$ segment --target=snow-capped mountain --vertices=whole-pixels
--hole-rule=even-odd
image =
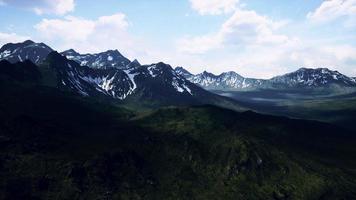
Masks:
[[[128,69],[127,65],[131,63],[131,61],[125,57],[117,50],[107,50],[109,51],[93,54],[80,54],[74,50],[70,49],[61,53],[63,55],[67,57],[68,59],[73,60],[80,64],[82,66],[88,66],[95,69],[117,68],[118,69]]]
[[[320,68],[314,69],[302,68],[294,72],[272,78],[267,80],[261,79],[245,78],[234,72],[226,72],[219,75],[215,75],[206,71],[196,75],[190,73],[182,67],[176,67],[176,72],[190,81],[208,90],[221,90],[225,91],[238,90],[267,89],[292,89],[290,88],[299,89],[328,88],[336,86],[341,87],[356,87],[356,79],[348,77],[336,71],[333,71],[326,68]]]
[[[66,89],[75,92],[84,96],[102,96],[109,97],[122,100],[133,93],[136,88],[135,80],[133,79],[134,75],[129,71],[124,71],[117,69],[113,68],[109,69],[93,69],[85,66],[81,66],[74,61],[66,59],[65,57],[56,52],[51,52],[48,56],[42,67],[46,67],[54,70],[56,78],[57,86],[60,88]]]
[[[354,79],[346,76],[342,74],[337,71],[333,71],[326,68],[309,69],[307,68],[301,68],[294,72],[272,78],[269,81],[273,87],[279,88],[283,87],[291,88],[289,87],[298,88],[307,88],[328,87],[332,86],[351,87],[356,87],[356,83]]]
[[[232,100],[209,92],[192,83],[179,74],[169,65],[163,63],[159,63],[148,65],[142,65],[136,60],[131,62],[117,51],[108,51],[97,54],[88,54],[82,55],[73,50],[69,50],[61,54],[54,51],[46,45],[42,43],[35,43],[31,41],[24,41],[26,42],[15,44],[8,44],[1,48],[1,60],[8,60],[12,62],[13,67],[20,66],[18,71],[23,71],[23,67],[29,65],[38,67],[41,79],[37,84],[42,84],[78,94],[82,96],[87,96],[97,98],[104,98],[121,102],[143,104],[149,107],[167,105],[191,105],[212,104],[237,109],[242,108]],[[10,71],[7,76],[12,76],[15,74]],[[4,67],[5,72],[10,67]],[[36,63],[36,65],[30,64],[31,63]]]
[[[165,105],[190,104],[210,103],[221,97],[219,97],[195,85],[176,73],[168,64],[160,63],[149,65],[140,65],[136,60],[129,64],[130,68],[123,70],[115,68],[95,69],[79,65],[76,61],[70,60],[56,52],[52,52],[40,67],[47,69],[53,69],[56,79],[57,87],[77,93],[83,96],[100,97],[112,98],[118,100],[147,102],[151,103],[154,102]]]
[[[206,89],[211,90],[234,90],[239,89],[244,90],[253,89],[258,87],[262,87],[266,81],[264,80],[255,79],[249,78],[245,78],[235,72],[229,71],[231,72],[226,72],[219,75],[215,75],[211,73],[205,71],[202,73],[195,75],[190,73],[182,67],[176,67],[176,73],[184,77],[190,81]]]
[[[0,50],[0,60],[4,60],[3,59],[7,60],[12,63],[16,63],[14,62],[29,60],[37,64],[41,63],[47,56],[49,53],[53,51],[50,47],[43,43],[36,43],[30,40],[28,40],[21,43],[9,43],[4,45]]]

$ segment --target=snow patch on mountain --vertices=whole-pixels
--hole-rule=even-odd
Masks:
[[[172,83],[172,85],[178,92],[183,93],[185,90],[181,87],[180,86],[177,80],[173,80]]]
[[[190,88],[184,83],[182,86],[190,95],[194,95],[193,94]]]
[[[110,90],[112,90],[113,86],[112,84],[115,77],[115,75],[110,78],[109,76],[99,77],[94,77],[94,78],[90,76],[80,78],[89,83],[92,83],[96,85],[103,90],[109,93]]]
[[[125,74],[126,73],[130,80],[132,84],[132,88],[131,86],[130,89],[128,93],[129,96],[131,94],[136,90],[137,86],[137,85],[135,81],[135,76],[139,75],[139,73],[132,73],[132,70],[124,70]]]
[[[5,50],[5,51],[0,53],[0,59],[6,58],[6,57],[10,56],[12,52],[9,50]]]
[[[150,76],[154,78],[159,74],[155,72],[159,72],[160,71],[156,69],[156,66],[158,65],[153,65],[151,66],[150,66],[147,68],[149,72],[149,74],[152,75]]]
[[[173,76],[172,81],[172,85],[176,90],[177,91],[181,93],[187,92],[188,93],[191,95],[193,95],[193,94],[191,90],[186,84],[185,80],[181,78],[175,74],[174,75],[176,76]]]

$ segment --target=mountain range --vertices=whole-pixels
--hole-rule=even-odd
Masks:
[[[294,72],[279,76],[274,77],[270,79],[256,79],[243,77],[235,72],[226,72],[219,75],[215,75],[205,71],[202,73],[195,75],[181,67],[174,68],[176,72],[190,81],[206,89],[211,90],[233,91],[237,91],[261,89],[313,89],[317,88],[348,87],[356,87],[356,79],[342,74],[337,71],[333,71],[326,68],[315,68],[317,69],[301,68]]]
[[[231,99],[217,95],[207,91],[178,75],[171,66],[164,63],[159,63],[147,65],[141,65],[137,60],[131,61],[120,54],[117,50],[104,52],[97,54],[89,54],[81,55],[72,50],[65,51],[61,54],[53,50],[43,43],[35,43],[32,41],[26,41],[22,43],[7,44],[2,47],[0,60],[6,60],[16,65],[23,66],[18,63],[28,60],[37,65],[42,75],[43,82],[48,85],[79,94],[83,96],[99,98],[131,104],[143,104],[149,107],[154,107],[160,105],[186,105],[213,104],[228,105],[233,108],[239,108],[238,104]],[[1,63],[4,65],[9,65],[9,63]]]
[[[336,71],[329,70],[328,68],[318,68],[314,69],[302,68],[294,72],[279,76],[274,77],[270,79],[262,79],[246,78],[233,71],[223,73],[219,75],[215,75],[205,71],[202,73],[194,75],[182,67],[178,67],[172,72],[203,88],[208,90],[239,91],[261,89],[305,89],[316,88],[339,87],[356,87],[356,78],[346,76]],[[72,49],[60,53],[69,60],[73,60],[81,66],[86,66],[93,69],[105,69],[109,71],[114,69],[127,70],[137,68],[142,65],[137,60],[131,61],[125,57],[117,50],[109,50],[105,52],[93,54],[81,54]],[[36,64],[41,64],[53,50],[53,49],[43,43],[38,43],[28,40],[21,43],[10,43],[3,46],[0,50],[0,60],[5,59],[12,63],[29,60]],[[151,69],[153,65],[147,65],[142,68]],[[146,71],[147,74],[151,74],[151,71],[144,70],[140,72]],[[177,76],[175,79],[179,79]],[[180,91],[183,89],[177,89]]]

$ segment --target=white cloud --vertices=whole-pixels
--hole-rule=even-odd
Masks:
[[[291,59],[286,63],[299,64],[299,66],[314,68],[321,67],[326,67],[331,69],[340,71],[340,72],[348,75],[352,75],[353,73],[352,69],[354,69],[356,64],[356,58],[355,60],[356,52],[356,48],[350,45],[332,44],[315,44],[312,46],[303,46],[303,48],[291,50],[295,55],[294,59]]]
[[[345,44],[330,43],[313,38],[290,38],[288,42],[272,46],[266,45],[249,45],[242,48],[236,47],[228,48],[230,47],[220,48],[215,51],[203,54],[189,54],[185,53],[177,54],[177,57],[172,57],[169,61],[177,65],[185,66],[195,73],[199,73],[205,70],[218,74],[224,71],[235,71],[240,74],[247,77],[262,78],[269,78],[296,70],[302,67],[314,68],[325,67],[339,71],[347,75],[355,76],[356,56],[356,47]]]
[[[348,75],[354,75],[356,63],[356,49],[355,45],[340,42],[338,38],[320,36],[320,38],[313,38],[309,35],[299,35],[290,30],[288,34],[279,33],[288,28],[296,29],[292,23],[286,20],[277,21],[265,16],[259,14],[252,10],[247,10],[240,6],[234,12],[232,16],[222,24],[220,28],[215,32],[199,36],[186,36],[177,41],[177,47],[178,53],[171,57],[171,62],[186,66],[195,73],[207,70],[217,74],[223,71],[233,70],[247,77],[266,78],[270,78],[276,75],[287,73],[302,67],[308,67],[312,68],[325,67],[339,71]],[[342,16],[346,17],[348,24],[356,23],[356,18],[351,17],[354,11],[351,0],[349,1],[344,1],[342,6],[337,7],[336,11],[329,11],[325,8],[320,9],[313,15],[309,13],[309,18],[315,20],[322,15],[329,15],[327,21],[333,20]],[[308,24],[302,24],[300,28],[303,30],[312,30],[314,26],[308,26]]]
[[[14,43],[21,42],[28,39],[30,38],[26,36],[22,36],[15,33],[6,33],[0,32],[0,44],[1,46],[8,43]]]
[[[349,26],[354,25],[356,24],[356,0],[325,0],[315,11],[308,13],[307,18],[314,22],[327,22],[335,20],[342,17],[347,17],[345,25]]]
[[[134,39],[128,32],[129,23],[127,20],[125,14],[119,13],[113,15],[100,17],[96,20],[92,20],[71,16],[67,16],[62,19],[43,19],[41,22],[34,26],[38,33],[40,39],[47,43],[56,47],[60,50],[65,50],[71,48],[73,48],[83,53],[88,52],[92,53],[94,52],[105,51],[109,49],[121,49],[126,56],[134,56],[134,51],[141,46],[140,45],[134,46]]]
[[[284,21],[276,22],[272,20],[265,16],[261,16],[254,11],[246,10],[237,10],[222,26],[221,30],[218,34],[222,36],[226,44],[232,44],[239,45],[248,43],[249,44],[255,43],[256,44],[276,44],[285,42],[288,38],[285,36],[276,34],[273,32],[282,26],[287,22]]]
[[[195,54],[201,54],[214,49],[229,46],[238,46],[243,47],[251,45],[275,45],[285,43],[288,41],[288,36],[277,34],[274,32],[286,23],[286,21],[274,21],[265,16],[258,15],[255,11],[245,10],[238,9],[221,27],[217,32],[212,34],[194,37],[188,37],[178,40],[177,47],[180,52],[183,52]]]
[[[75,4],[74,0],[25,0],[27,1],[19,0],[0,0],[0,5],[6,5],[18,7],[31,10],[32,11],[39,15],[46,14],[50,14],[63,15],[74,10],[75,6]]]
[[[229,13],[233,11],[237,8],[238,0],[190,0],[191,5],[193,9],[197,11],[199,14],[204,15],[217,15],[227,13]]]
[[[187,53],[192,54],[202,54],[210,50],[218,48],[222,46],[221,43],[222,43],[218,35],[205,35],[207,36],[190,37],[188,36],[178,40],[177,43],[177,48],[179,52]]]
[[[63,19],[43,19],[39,24],[35,25],[35,29],[38,30],[43,37],[48,40],[59,39],[65,41],[69,41],[74,42],[79,41],[83,41],[87,40],[88,36],[94,31],[96,23],[95,21],[88,20],[70,16],[68,16]]]

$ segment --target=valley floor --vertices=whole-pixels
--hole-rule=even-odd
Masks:
[[[235,99],[242,105],[258,112],[267,114],[285,116],[294,118],[314,120],[332,123],[339,126],[356,132],[356,128],[354,124],[356,120],[356,91],[348,91],[347,93],[333,94],[311,91],[307,92],[303,91],[269,90],[258,90],[256,91],[242,91],[238,92],[214,91],[215,93]]]

